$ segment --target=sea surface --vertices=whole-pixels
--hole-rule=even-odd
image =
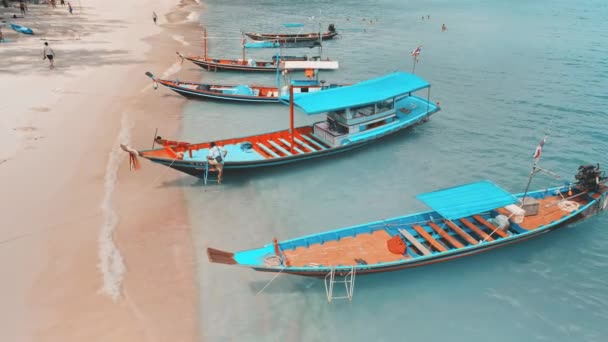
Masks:
[[[257,294],[274,276],[245,269],[208,263],[205,248],[211,246],[229,251],[252,248],[271,242],[273,237],[284,239],[428,209],[414,198],[416,194],[487,178],[512,192],[524,191],[536,144],[545,134],[547,138],[540,166],[563,176],[560,180],[540,173],[532,180],[532,190],[571,181],[579,165],[598,162],[608,167],[608,0],[535,0],[529,1],[405,0],[366,1],[206,0],[207,10],[200,15],[209,32],[209,56],[241,58],[241,31],[273,32],[299,30],[281,27],[283,23],[304,22],[306,31],[316,31],[333,22],[342,36],[323,45],[323,55],[339,60],[341,70],[321,73],[328,82],[352,83],[399,70],[412,72],[413,62],[410,52],[420,44],[423,49],[415,73],[432,83],[431,100],[441,102],[442,109],[429,122],[365,148],[334,157],[266,170],[225,176],[225,185],[205,185],[188,175],[172,185],[186,190],[198,257],[201,327],[205,341],[608,341],[608,215],[598,216],[527,242],[459,260],[414,269],[357,278],[353,301],[326,302],[323,281],[281,274],[262,292]],[[202,141],[255,134],[289,127],[288,107],[280,105],[244,105],[191,101],[184,110],[181,140]],[[201,79],[209,81],[273,84],[276,76],[201,71]],[[276,51],[271,49],[248,52],[248,58],[269,59]],[[323,120],[322,116],[307,117],[300,113],[295,116],[297,126]],[[289,54],[317,54],[316,48],[283,51]],[[202,41],[197,41],[186,52],[202,54]]]

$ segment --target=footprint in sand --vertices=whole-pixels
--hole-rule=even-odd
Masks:
[[[46,107],[31,107],[30,109],[34,111],[41,112],[49,112],[50,110],[50,108]]]
[[[20,132],[32,132],[37,130],[37,128],[32,126],[24,126],[22,127],[17,127],[12,130],[14,130]]]

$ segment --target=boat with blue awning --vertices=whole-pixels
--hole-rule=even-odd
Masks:
[[[398,72],[347,86],[331,88],[313,92],[306,82],[296,81],[284,88],[284,92],[289,94],[282,98],[283,103],[290,104],[290,127],[286,130],[251,136],[214,141],[221,146],[228,152],[224,164],[224,171],[274,166],[342,153],[377,141],[381,138],[391,135],[428,120],[430,116],[440,110],[439,105],[430,101],[430,84],[417,76],[402,72]],[[192,143],[167,140],[159,137],[155,140],[163,147],[150,150],[143,150],[136,152],[139,156],[197,177],[206,179],[208,171],[207,158],[211,142]],[[309,115],[326,113],[325,119],[311,125],[299,127],[294,127],[294,107]],[[416,92],[426,90],[426,98],[417,96]]]
[[[428,206],[431,210],[282,241],[276,240],[262,247],[233,253],[208,247],[207,253],[211,262],[247,267],[259,271],[321,277],[347,276],[390,271],[421,266],[450,260],[487,251],[537,237],[560,227],[589,217],[605,209],[608,203],[608,188],[605,184],[607,178],[598,165],[581,165],[575,177],[576,181],[562,186],[513,195],[489,180],[476,182],[418,195],[418,199]]]

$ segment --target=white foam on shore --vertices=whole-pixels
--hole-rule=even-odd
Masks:
[[[164,71],[161,77],[162,78],[166,78],[173,74],[174,74],[180,71],[182,67],[182,63],[180,62],[176,62],[169,67],[169,68]]]
[[[109,157],[104,178],[104,196],[101,205],[103,221],[98,239],[98,252],[99,262],[98,266],[102,274],[103,282],[101,292],[109,296],[114,300],[117,300],[121,293],[121,286],[126,268],[119,250],[113,239],[113,233],[118,223],[118,217],[112,206],[112,198],[116,185],[119,167],[125,155],[118,145],[121,142],[129,141],[131,128],[127,114],[123,113],[121,120],[121,126],[117,140],[109,155]]]
[[[190,13],[187,17],[187,21],[192,22],[198,22],[200,17],[200,14],[197,12],[190,12]]]
[[[178,35],[172,35],[172,39],[173,39],[178,42],[185,46],[189,46],[191,44],[184,40],[184,36]]]

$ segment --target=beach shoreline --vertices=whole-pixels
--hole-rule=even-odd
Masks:
[[[147,163],[137,172],[130,172],[127,155],[118,147],[119,143],[128,143],[138,147],[150,145],[156,127],[166,134],[175,134],[180,126],[181,109],[186,101],[180,96],[154,91],[151,81],[144,76],[145,71],[196,78],[199,74],[196,67],[183,67],[174,52],[200,35],[199,23],[191,19],[202,7],[194,1],[150,0],[135,4],[94,0],[75,7],[73,17],[64,9],[30,5],[30,11],[22,23],[35,29],[38,35],[30,37],[8,35],[16,41],[2,47],[7,53],[0,63],[0,73],[6,81],[0,87],[0,92],[12,95],[1,103],[3,142],[7,142],[0,167],[0,184],[12,197],[4,207],[6,224],[0,230],[0,266],[10,274],[2,292],[3,311],[0,317],[6,327],[0,334],[5,341],[197,341],[200,335],[197,326],[196,262],[183,193],[178,185],[181,176],[165,172],[164,168]],[[55,70],[49,70],[47,61],[42,60],[42,43],[48,40],[57,55]],[[152,10],[159,15],[158,27],[152,21]]]

